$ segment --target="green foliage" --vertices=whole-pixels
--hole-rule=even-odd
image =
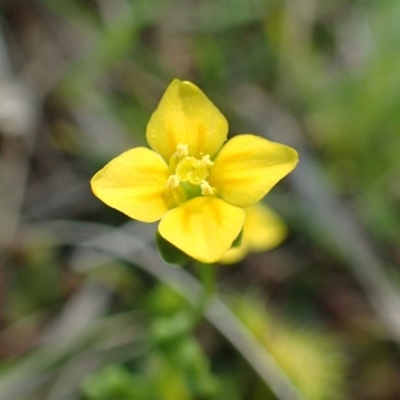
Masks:
[[[169,286],[162,284],[158,284],[149,294],[147,298],[147,307],[152,315],[163,316],[167,316],[175,314],[187,307],[187,302],[185,299]]]
[[[211,374],[208,361],[197,341],[190,337],[182,338],[178,341],[170,341],[168,346],[165,346],[162,352],[155,352],[149,360],[148,367],[148,372],[154,381],[158,389],[161,398],[167,400],[171,398],[194,399],[218,399],[220,391],[218,379]]]
[[[132,399],[155,400],[168,400],[172,398],[181,399],[199,399],[218,400],[221,393],[219,381],[210,371],[209,362],[200,345],[191,335],[193,325],[188,313],[181,312],[170,317],[159,317],[155,318],[148,337],[153,345],[152,349],[136,366],[133,371],[121,365],[113,365],[107,366],[85,379],[82,390],[86,400],[111,400],[115,399],[128,400]]]
[[[294,326],[283,322],[273,317],[261,304],[256,298],[235,298],[232,306],[239,317],[258,340],[270,353],[282,369],[286,372],[305,399],[310,400],[334,400],[344,398],[343,389],[344,385],[345,367],[344,357],[336,341],[324,333]],[[269,391],[261,386],[256,394],[257,399],[268,395]]]
[[[94,375],[86,379],[83,389],[85,399],[90,400],[131,400],[135,399],[152,400],[156,400],[157,399],[154,387],[143,376],[131,374],[124,367],[117,365],[112,365],[106,367]]]
[[[15,321],[23,317],[31,315],[41,310],[58,304],[61,300],[61,292],[59,284],[62,278],[61,271],[57,268],[56,259],[56,252],[52,238],[41,232],[36,232],[36,234],[31,236],[27,236],[24,249],[18,255],[20,262],[20,268],[11,271],[12,286],[6,289],[5,294],[7,300],[8,306],[6,310],[6,314],[10,321]]]

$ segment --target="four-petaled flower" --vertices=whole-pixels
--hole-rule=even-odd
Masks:
[[[211,263],[219,260],[228,250],[241,231],[245,218],[244,208],[256,203],[269,192],[271,188],[294,168],[298,160],[297,152],[291,148],[251,134],[239,135],[226,142],[228,127],[226,119],[198,87],[187,81],[174,80],[167,89],[147,126],[146,137],[151,150],[144,147],[132,148],[111,161],[92,178],[91,187],[96,196],[108,205],[139,221],[153,222],[161,219],[158,229],[162,237],[190,256],[202,262]]]

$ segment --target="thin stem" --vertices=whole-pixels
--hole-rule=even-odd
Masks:
[[[215,265],[198,262],[197,264],[198,272],[201,281],[203,285],[204,291],[203,300],[206,302],[215,294],[216,290],[216,269]]]
[[[204,316],[208,305],[211,299],[215,296],[216,292],[216,267],[212,264],[208,264],[197,262],[196,266],[198,270],[198,275],[203,287],[200,291],[198,295],[198,299],[195,303],[193,309],[193,327],[197,326]]]

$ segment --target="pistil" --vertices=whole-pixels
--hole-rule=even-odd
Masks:
[[[214,193],[213,189],[208,182],[207,178],[209,174],[209,170],[214,164],[211,160],[208,154],[204,156],[200,159],[190,156],[189,155],[188,145],[184,144],[178,144],[176,151],[172,156],[170,160],[170,167],[174,174],[170,175],[167,180],[166,185],[167,188],[175,188],[179,186],[180,182],[187,183],[194,185],[199,185],[201,190],[201,195],[213,195]]]

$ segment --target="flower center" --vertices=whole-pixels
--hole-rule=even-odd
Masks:
[[[202,196],[203,195],[213,195],[213,189],[209,184],[207,180],[209,173],[209,168],[215,164],[210,159],[210,155],[206,155],[199,159],[189,155],[188,146],[183,144],[179,144],[176,151],[170,159],[170,167],[174,174],[170,175],[167,181],[166,186],[169,188],[174,188],[179,186],[181,182],[188,183],[196,186],[200,186]]]

